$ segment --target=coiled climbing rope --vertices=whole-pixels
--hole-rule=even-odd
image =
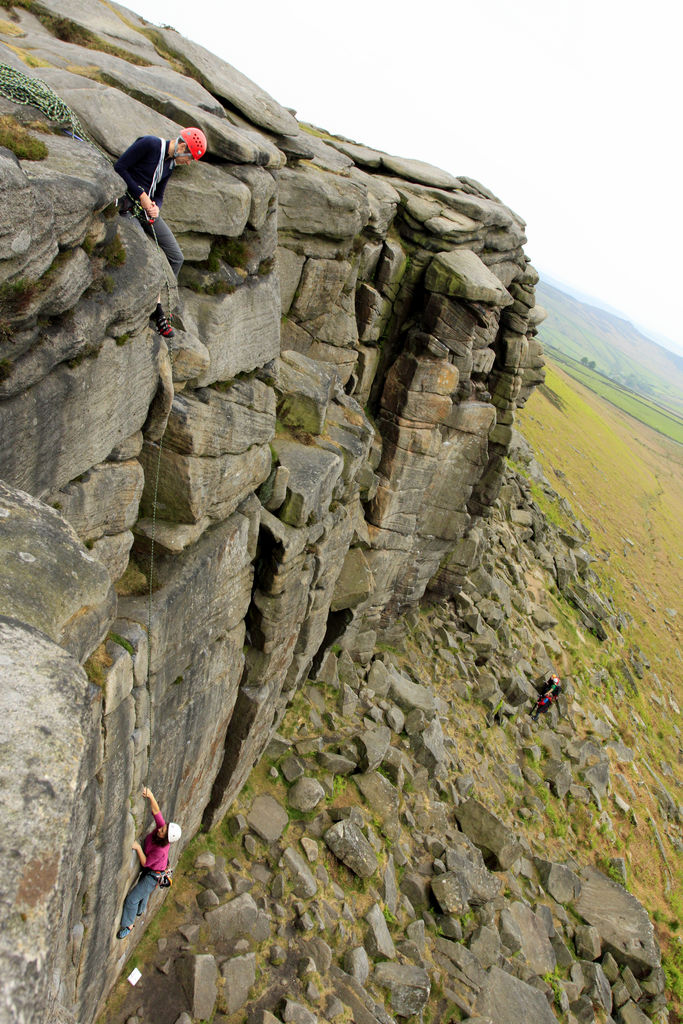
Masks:
[[[0,62],[0,95],[9,100],[24,105],[30,105],[36,107],[51,121],[63,127],[68,126],[71,135],[94,146],[99,150],[100,148],[88,135],[73,110],[41,79],[31,77],[5,64]]]

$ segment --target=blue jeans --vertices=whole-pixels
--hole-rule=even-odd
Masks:
[[[138,881],[128,895],[124,903],[121,921],[121,928],[129,928],[133,925],[135,918],[145,912],[149,898],[157,885],[157,878],[153,875],[146,873],[141,873]]]

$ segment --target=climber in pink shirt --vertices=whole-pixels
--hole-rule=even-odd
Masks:
[[[149,788],[143,786],[142,793],[144,798],[149,799],[156,826],[145,838],[142,845],[135,841],[132,847],[137,853],[142,869],[139,879],[125,900],[121,921],[121,926],[117,934],[117,939],[123,939],[129,934],[136,918],[144,914],[150,896],[158,884],[160,876],[165,872],[168,864],[170,844],[176,842],[181,837],[181,827],[173,822],[166,824],[154,795]]]

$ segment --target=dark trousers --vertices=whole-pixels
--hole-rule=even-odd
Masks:
[[[184,260],[183,254],[172,231],[160,216],[151,224],[138,219],[141,226],[147,235],[156,240],[167,259],[174,275],[177,279]]]

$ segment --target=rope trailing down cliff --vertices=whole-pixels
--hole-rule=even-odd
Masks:
[[[45,82],[22,73],[3,63],[0,63],[0,95],[11,101],[24,105],[34,106],[44,114],[48,119],[61,126],[68,125],[72,136],[93,146],[109,159],[108,155],[91,139],[74,112]],[[148,630],[150,635],[151,628],[154,558],[158,486],[162,447],[162,442],[160,438],[154,492],[150,560]],[[147,677],[149,680],[151,657],[151,647],[148,643]],[[150,222],[152,235],[158,250],[161,250],[152,222]],[[135,213],[145,214],[138,201],[134,203]]]
[[[68,124],[67,134],[71,134],[74,139],[90,144],[110,161],[110,157],[90,138],[73,110],[42,80],[30,77],[0,62],[0,95],[13,102],[34,107],[39,110],[51,121],[63,127]],[[160,439],[154,486],[151,544],[149,568],[148,621],[148,636],[151,636],[152,604],[154,569],[154,556],[158,494],[158,487],[162,450],[162,439]],[[147,644],[147,680],[149,680],[151,665],[151,643]],[[152,222],[150,221],[151,233],[157,249],[162,251]],[[139,202],[133,201],[135,215],[146,215]],[[170,304],[170,288],[167,281],[168,300]]]

